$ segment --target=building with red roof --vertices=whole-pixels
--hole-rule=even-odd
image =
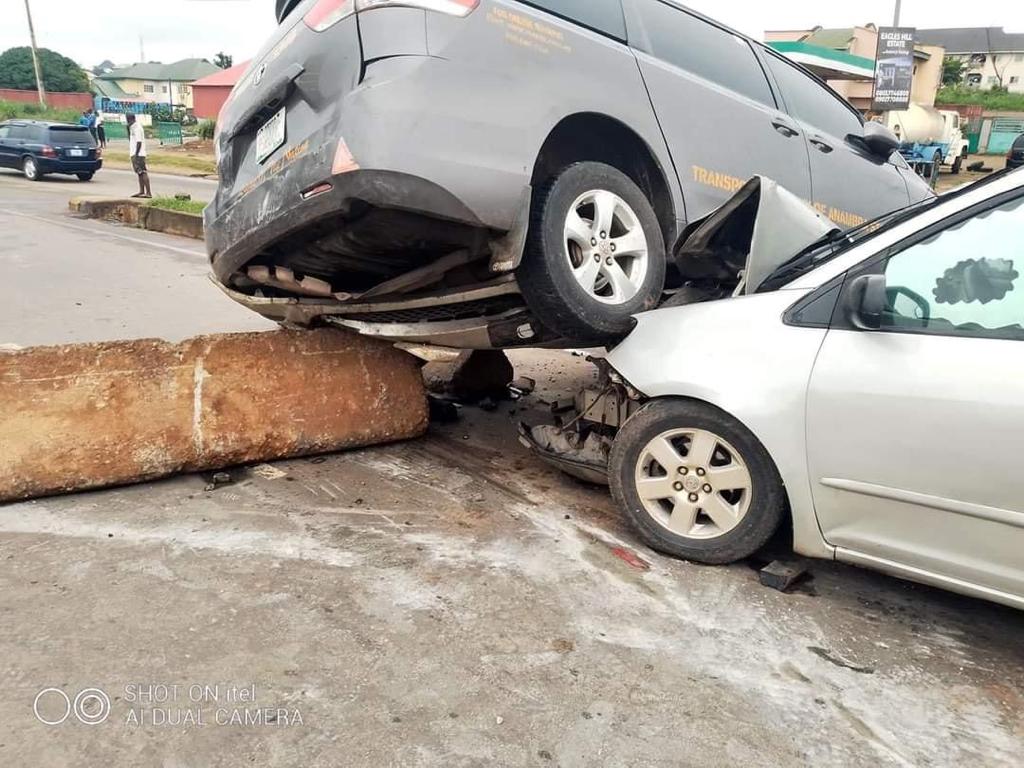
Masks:
[[[195,116],[201,119],[216,119],[221,109],[228,98],[232,89],[248,68],[249,60],[226,69],[219,71],[192,83],[193,109]]]

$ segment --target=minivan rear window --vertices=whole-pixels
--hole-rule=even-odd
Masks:
[[[775,107],[775,102],[765,74],[748,42],[742,38],[673,6],[654,0],[643,0],[636,4],[653,56],[762,104]]]
[[[69,127],[50,127],[49,132],[50,142],[59,144],[66,143],[72,144],[77,143],[92,143],[93,139],[87,128],[81,127],[67,126]]]
[[[621,0],[520,0],[526,4],[537,7],[564,18],[621,40],[626,40],[626,29]]]

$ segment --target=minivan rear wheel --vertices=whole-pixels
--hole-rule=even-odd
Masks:
[[[76,173],[77,177],[80,181],[85,182],[91,181],[94,176],[94,172],[86,172],[82,173]]]
[[[24,175],[28,180],[35,181],[39,181],[42,175],[40,172],[36,160],[30,156],[23,159],[23,171]]]
[[[656,307],[664,288],[666,267],[664,240],[653,207],[639,187],[626,175],[612,166],[594,162],[579,162],[566,167],[540,189],[535,199],[526,253],[517,275],[526,304],[549,330],[573,342],[612,342],[630,331],[630,316]]]

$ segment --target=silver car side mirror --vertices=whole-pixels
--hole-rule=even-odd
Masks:
[[[862,330],[876,330],[881,327],[882,317],[888,303],[886,285],[886,279],[884,275],[864,275],[855,279],[851,284],[848,292],[847,307],[847,316],[851,324],[856,328]]]

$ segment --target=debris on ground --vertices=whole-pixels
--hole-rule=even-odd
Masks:
[[[528,377],[518,377],[509,384],[509,389],[512,396],[516,399],[533,393],[536,388],[536,383],[535,379]]]
[[[650,570],[651,566],[648,562],[643,559],[633,551],[622,547],[614,547],[611,551],[613,555],[621,560],[634,569],[644,571]]]
[[[216,490],[221,487],[233,484],[234,481],[230,474],[226,472],[216,472],[211,477],[204,490],[208,492]]]
[[[458,406],[453,401],[431,394],[428,396],[429,414],[430,422],[440,424],[450,424],[458,421],[460,417]]]
[[[807,575],[808,569],[804,563],[789,563],[778,560],[759,570],[759,580],[762,585],[781,592],[786,592],[803,579]]]
[[[497,350],[475,350],[462,352],[453,360],[443,360],[428,362],[423,368],[423,377],[429,391],[434,394],[454,399],[460,402],[474,404],[488,398],[500,401],[509,398],[508,387],[514,376],[513,368],[505,353]]]
[[[252,468],[252,473],[257,476],[269,480],[274,480],[283,478],[287,476],[287,473],[280,469],[269,464],[263,463]]]

